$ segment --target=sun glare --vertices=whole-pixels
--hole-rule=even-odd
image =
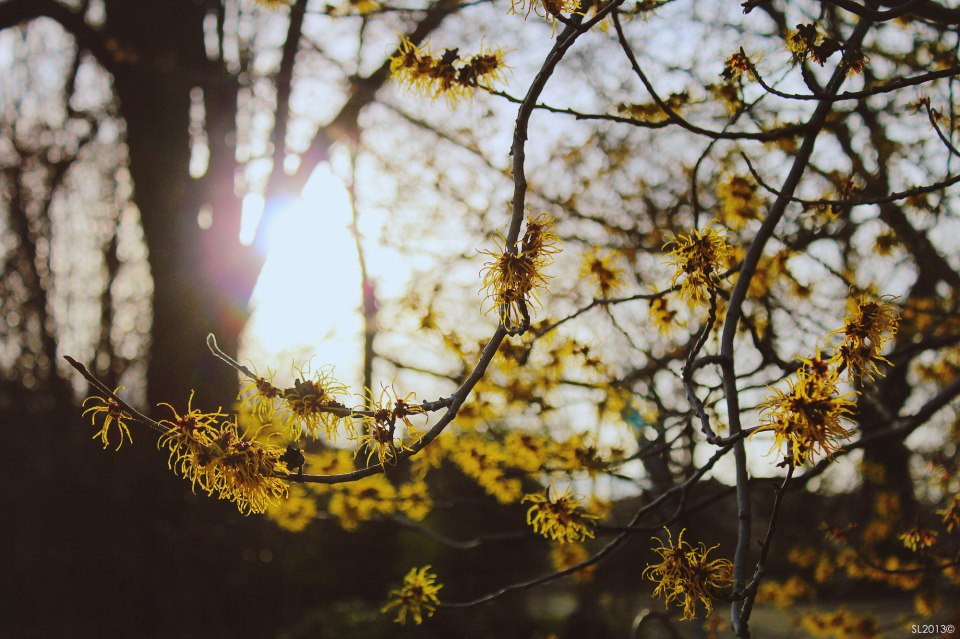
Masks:
[[[360,269],[354,240],[348,228],[351,219],[349,196],[343,183],[325,163],[315,171],[298,200],[282,204],[265,219],[266,228],[262,229],[266,260],[252,295],[251,315],[241,343],[241,358],[256,363],[260,371],[267,367],[286,375],[294,358],[299,363],[311,358],[314,366],[334,365],[338,378],[349,385],[357,385],[362,354],[361,287]]]

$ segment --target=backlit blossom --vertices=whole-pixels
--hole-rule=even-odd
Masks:
[[[110,427],[115,426],[119,440],[115,450],[119,450],[125,438],[132,444],[132,438],[127,421],[131,417],[122,408],[118,402],[111,397],[92,395],[84,400],[83,405],[92,404],[89,408],[83,411],[82,415],[91,414],[91,423],[96,425],[97,416],[102,415],[104,419],[100,429],[91,438],[99,437],[105,449],[110,444],[109,439]],[[123,387],[119,387],[112,392],[116,395]]]
[[[544,214],[527,218],[527,225],[518,250],[509,252],[504,246],[498,246],[496,251],[481,251],[492,258],[481,271],[483,286],[492,305],[488,311],[497,308],[503,326],[512,333],[521,333],[526,331],[530,323],[530,306],[539,306],[539,292],[546,287],[546,276],[541,271],[552,263],[554,254],[560,250],[556,245],[557,237],[553,230],[553,219]]]
[[[845,365],[851,378],[857,379],[865,377],[871,379],[878,375],[883,375],[877,365],[877,361],[889,363],[880,353],[897,332],[899,324],[899,314],[890,302],[891,298],[872,299],[866,295],[859,295],[855,300],[855,310],[845,318],[844,328],[835,330],[832,334],[843,334],[844,340],[838,349],[838,355]]]
[[[415,396],[412,392],[401,399],[394,388],[383,386],[379,397],[375,399],[372,392],[368,390],[365,410],[370,414],[362,416],[362,433],[356,438],[357,444],[356,455],[365,449],[368,466],[371,459],[375,454],[381,467],[386,463],[395,462],[399,450],[409,449],[402,437],[397,434],[398,423],[405,425],[405,433],[407,441],[418,441],[422,436],[409,417],[423,413],[423,408],[410,402]]]
[[[937,541],[937,532],[920,526],[916,527],[898,536],[898,539],[903,543],[904,547],[914,552],[921,551],[935,545]]]
[[[347,387],[332,376],[332,371],[326,368],[311,372],[309,368],[295,368],[296,378],[293,386],[282,391],[282,411],[285,423],[291,429],[294,439],[299,439],[304,428],[314,437],[318,437],[321,427],[329,440],[335,440],[338,434],[339,425],[343,424],[348,436],[354,436],[352,421],[344,418],[351,412],[338,400],[346,395]]]
[[[670,282],[670,287],[679,284],[682,296],[695,305],[699,305],[707,299],[709,291],[718,289],[721,284],[720,277],[725,268],[732,251],[722,232],[709,226],[702,231],[692,230],[689,235],[677,235],[662,248],[670,253],[666,263],[676,268]]]
[[[452,106],[461,98],[469,98],[474,88],[489,87],[494,83],[503,81],[506,68],[502,51],[494,47],[482,47],[478,55],[460,56],[458,49],[446,49],[439,56],[432,54],[426,46],[418,46],[405,37],[400,42],[398,54],[391,59],[391,76],[402,86],[414,92],[435,99],[443,96]]]
[[[580,509],[581,498],[573,495],[569,486],[562,494],[551,494],[551,487],[546,490],[544,494],[529,494],[524,496],[522,502],[530,502],[534,504],[527,510],[527,523],[536,532],[549,539],[563,543],[575,542],[594,537],[593,525],[597,517]]]
[[[392,590],[389,594],[391,601],[380,610],[384,613],[396,608],[397,616],[394,621],[404,625],[410,618],[418,625],[422,623],[424,614],[428,617],[433,615],[439,603],[438,592],[443,586],[437,583],[437,575],[429,571],[431,566],[427,565],[421,568],[412,568],[406,575],[400,588]]]
[[[732,579],[733,564],[727,559],[708,559],[709,554],[718,546],[708,548],[701,542],[695,547],[683,540],[685,529],[680,532],[675,546],[668,529],[666,543],[660,538],[651,538],[660,545],[652,550],[660,556],[661,562],[649,565],[641,575],[657,584],[653,594],[659,598],[663,598],[666,606],[678,600],[683,609],[683,620],[696,618],[698,602],[703,604],[709,616],[713,611],[712,591],[726,587]]]
[[[773,430],[775,435],[774,449],[780,449],[785,445],[793,463],[799,465],[810,461],[814,455],[829,455],[839,449],[841,441],[851,436],[853,432],[842,425],[842,420],[847,419],[854,406],[848,395],[840,395],[837,389],[838,372],[831,367],[831,362],[822,360],[818,352],[816,358],[805,360],[805,365],[798,370],[794,379],[788,381],[788,391],[772,389],[774,394],[762,405],[766,423],[755,432]]]

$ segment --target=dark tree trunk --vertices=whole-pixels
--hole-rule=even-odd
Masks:
[[[197,2],[167,2],[150,5],[119,0],[107,3],[108,30],[129,39],[119,43],[122,52],[128,49],[136,57],[135,64],[119,66],[114,82],[126,123],[135,201],[140,209],[154,285],[151,355],[148,370],[148,398],[153,405],[162,400],[181,407],[195,388],[199,407],[228,406],[236,394],[236,374],[213,358],[205,347],[206,334],[215,333],[223,350],[235,354],[238,338],[247,316],[246,307],[259,267],[251,252],[238,244],[239,212],[232,186],[233,157],[227,141],[236,107],[236,81],[207,60],[203,37],[204,8]],[[189,174],[190,140],[188,129],[191,91],[204,84],[214,87],[203,92],[213,108],[230,110],[211,113],[213,160],[204,192]],[[197,222],[198,211],[206,201],[216,206],[213,227],[202,231]]]

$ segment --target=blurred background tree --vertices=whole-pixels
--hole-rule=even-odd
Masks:
[[[496,617],[474,608],[438,615],[419,635],[603,636],[634,621],[649,536],[664,524],[685,524],[732,560],[736,544],[753,543],[738,527],[732,483],[753,507],[753,537],[761,538],[782,473],[761,434],[736,465],[724,457],[693,499],[685,487],[712,455],[702,420],[724,435],[731,418],[731,379],[739,392],[732,411],[745,428],[757,425],[768,384],[779,388],[845,321],[847,298],[893,296],[901,327],[885,350],[884,375],[851,377],[858,437],[840,452],[845,463],[815,465],[787,494],[771,570],[808,579],[794,590],[843,597],[870,581],[873,595],[903,591],[919,597],[914,618],[956,585],[933,569],[923,582],[852,574],[846,564],[807,525],[812,510],[837,529],[854,522],[871,562],[911,559],[896,535],[937,522],[955,501],[958,353],[955,101],[959,12],[936,3],[752,2],[730,7],[708,2],[624,2],[545,73],[575,14],[547,3],[491,3],[283,3],[268,9],[249,2],[0,1],[2,116],[0,413],[11,448],[7,491],[14,516],[10,591],[17,614],[5,620],[17,636],[238,636],[379,636],[401,632],[376,614],[387,588],[413,565],[433,564],[445,576],[444,601],[464,600],[548,569],[550,548],[524,530],[521,498],[549,478],[614,505],[598,534],[641,541],[600,566],[599,579],[532,595],[499,598]],[[508,202],[556,217],[563,250],[550,270],[550,291],[527,334],[508,339],[437,448],[444,461],[430,477],[434,509],[422,525],[384,506],[358,529],[333,505],[339,491],[297,490],[295,503],[317,499],[320,514],[298,535],[198,496],[163,470],[163,457],[141,442],[117,456],[103,454],[79,425],[75,403],[87,388],[60,357],[70,353],[135,405],[184,404],[192,389],[204,407],[233,405],[238,377],[202,346],[211,331],[228,354],[237,356],[276,220],[326,162],[347,186],[354,239],[337,270],[308,259],[287,275],[279,297],[295,316],[300,298],[319,298],[330,311],[346,305],[361,331],[353,389],[390,383],[423,399],[449,395],[474,366],[498,312],[480,318],[477,273],[511,219]],[[439,54],[477,53],[481,34],[506,52],[508,83],[473,88],[473,100],[398,90],[389,73],[402,36]],[[663,244],[715,219],[734,251],[711,313],[670,291]],[[510,148],[518,106],[530,87],[529,145]],[[666,494],[684,496],[629,531],[630,511]],[[357,309],[331,295],[331,282],[359,269]],[[725,355],[736,338],[736,375],[723,380],[716,359],[691,366],[697,354]],[[517,432],[544,443],[531,464],[517,456]],[[737,287],[737,271],[752,263],[749,288]],[[842,578],[820,573],[831,560],[848,570]],[[720,522],[716,530],[697,530],[697,519]],[[272,239],[281,253],[296,234]],[[475,464],[486,455],[496,477]],[[322,211],[329,193],[307,203]],[[743,317],[726,322],[728,303]],[[944,554],[957,544],[945,531]],[[392,484],[410,480],[401,467]]]

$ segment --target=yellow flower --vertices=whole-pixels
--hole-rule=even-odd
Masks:
[[[341,526],[346,530],[353,531],[363,522],[377,518],[394,514],[397,507],[397,493],[395,487],[382,475],[376,475],[357,481],[336,485],[328,505],[329,513],[337,517]]]
[[[952,532],[956,528],[960,528],[960,495],[953,495],[949,500],[946,506],[942,509],[936,511],[942,518],[942,520],[948,532]]]
[[[904,547],[914,552],[923,551],[927,548],[933,547],[937,541],[937,535],[936,531],[930,530],[918,525],[914,528],[898,536],[898,539],[903,543]]]
[[[506,450],[500,447],[495,441],[475,436],[466,436],[458,439],[448,452],[451,460],[469,477],[473,479],[489,494],[493,496],[502,504],[514,503],[522,496],[522,485],[517,477],[506,477],[504,466],[508,460]]]
[[[437,593],[444,586],[436,583],[437,575],[428,571],[432,567],[428,565],[419,569],[413,568],[405,575],[402,587],[390,591],[389,596],[391,601],[380,610],[385,613],[392,609],[397,607],[397,616],[394,621],[401,624],[405,624],[409,616],[417,625],[421,624],[424,616],[432,616],[440,602]]]
[[[662,247],[670,253],[667,263],[676,268],[669,285],[674,287],[679,281],[682,296],[692,303],[698,305],[705,301],[709,291],[718,289],[720,285],[720,275],[732,253],[732,249],[721,232],[708,226],[702,232],[694,230],[688,235],[677,235]]]
[[[847,639],[851,638],[868,639],[880,636],[876,622],[872,617],[860,616],[841,608],[831,612],[809,612],[802,617],[801,627],[814,637],[826,639]]]
[[[398,490],[398,502],[397,507],[402,512],[410,519],[414,521],[422,521],[430,511],[433,505],[433,501],[429,494],[427,484],[422,480],[415,480],[401,485]]]
[[[268,505],[266,515],[282,529],[292,532],[301,532],[316,518],[318,510],[315,498],[305,486],[298,484],[292,484],[289,488],[287,499]]]
[[[649,317],[660,334],[666,336],[670,334],[679,324],[676,318],[677,314],[676,310],[670,308],[669,301],[665,295],[654,299],[649,302]]]
[[[530,501],[533,505],[528,509],[526,521],[534,531],[549,539],[563,543],[575,542],[594,537],[593,525],[598,517],[578,509],[582,498],[573,495],[570,486],[561,494],[551,494],[552,485],[542,494],[528,494],[523,497],[522,503]]]
[[[624,271],[614,264],[610,254],[603,254],[595,247],[585,255],[580,271],[580,276],[593,284],[599,298],[608,298],[613,292],[622,287]]]
[[[721,219],[728,228],[735,231],[742,229],[748,221],[757,219],[761,201],[757,194],[757,185],[752,181],[740,175],[732,175],[720,183],[717,188],[717,195],[721,205]]]
[[[256,378],[241,389],[238,397],[242,403],[247,404],[255,417],[262,423],[267,423],[271,421],[275,412],[276,402],[281,396],[283,391],[273,385],[273,373],[268,370],[268,375],[264,377],[257,376]]]
[[[873,379],[877,375],[883,376],[875,361],[890,362],[879,354],[897,332],[899,323],[899,313],[890,303],[891,297],[884,297],[875,301],[863,293],[857,297],[855,303],[856,310],[846,317],[844,327],[833,331],[830,335],[844,333],[844,340],[838,349],[838,354],[848,370],[851,378],[864,378]]]
[[[412,91],[434,99],[444,96],[452,107],[461,98],[469,98],[474,88],[481,87],[488,88],[492,82],[502,82],[506,67],[502,51],[497,48],[482,48],[477,55],[461,57],[458,49],[447,49],[439,56],[435,56],[425,47],[419,47],[407,38],[402,38],[399,47],[399,53],[391,59],[391,75],[402,86]]]
[[[545,436],[519,431],[513,431],[508,433],[504,441],[504,453],[515,467],[528,472],[538,471],[544,464],[553,449],[552,441]]]
[[[673,544],[672,536],[667,529],[667,543],[657,537],[651,538],[660,545],[652,550],[660,556],[661,562],[647,566],[642,575],[657,584],[653,594],[664,599],[666,607],[676,599],[682,599],[683,614],[682,619],[688,620],[696,617],[697,602],[703,603],[709,616],[713,611],[712,591],[727,586],[732,578],[733,565],[729,560],[723,559],[708,560],[708,556],[717,546],[707,549],[702,542],[695,547],[683,540],[685,529],[680,532],[676,545]]]
[[[157,444],[158,449],[165,447],[169,450],[168,467],[177,474],[191,481],[194,486],[198,485],[205,490],[211,491],[210,482],[211,476],[206,472],[205,467],[211,456],[211,446],[220,433],[216,422],[225,415],[218,410],[211,413],[205,413],[192,407],[194,392],[190,392],[187,410],[182,416],[172,405],[164,403],[158,405],[168,407],[173,414],[172,419],[163,419],[158,423],[167,429],[160,437]]]
[[[235,502],[242,514],[261,513],[287,495],[288,486],[284,478],[287,474],[287,470],[281,459],[283,452],[280,448],[254,440],[243,438],[237,432],[237,425],[232,422],[225,422],[215,443],[212,457],[205,467],[214,478],[210,486],[217,489],[219,498]]]
[[[554,221],[545,214],[527,218],[527,226],[518,252],[507,251],[502,245],[495,251],[480,251],[494,259],[485,263],[481,273],[488,300],[494,302],[489,310],[497,307],[503,327],[512,333],[524,333],[530,325],[530,305],[539,306],[539,289],[546,289],[546,278],[541,271],[552,263],[554,254],[561,250],[556,246],[557,238],[552,229]]]
[[[581,543],[561,543],[551,544],[550,558],[554,569],[558,571],[566,570],[580,564],[589,558],[589,553]],[[596,569],[596,564],[592,564],[572,574],[574,580],[580,583],[588,583],[594,580]]]
[[[294,368],[297,375],[293,387],[282,390],[284,422],[291,430],[294,439],[300,439],[304,425],[312,437],[318,437],[322,425],[328,440],[336,440],[339,426],[344,423],[348,437],[356,436],[350,419],[345,419],[350,412],[338,399],[346,394],[347,387],[332,377],[332,370],[324,368],[312,373],[309,368]]]
[[[395,462],[399,450],[410,449],[404,444],[403,439],[395,436],[398,419],[406,428],[407,438],[411,441],[418,441],[422,435],[410,420],[410,415],[423,414],[423,409],[419,406],[412,404],[410,400],[416,396],[412,392],[401,399],[394,388],[383,386],[379,399],[374,399],[371,390],[367,391],[366,409],[371,415],[362,416],[363,432],[357,439],[358,446],[356,450],[356,455],[366,448],[367,452],[367,465],[375,454],[381,466],[388,462]]]
[[[92,439],[100,437],[104,450],[109,444],[109,433],[111,425],[115,425],[118,432],[119,441],[115,450],[120,450],[125,436],[132,445],[132,437],[126,420],[131,418],[122,408],[116,400],[111,397],[92,395],[84,400],[83,407],[92,402],[92,406],[83,411],[82,415],[91,414],[91,422],[94,426],[98,415],[104,414],[104,421],[100,429],[93,435]],[[123,387],[118,387],[112,392],[115,396]]]
[[[840,396],[837,391],[838,373],[830,368],[830,362],[821,360],[819,352],[815,358],[805,361],[805,365],[797,371],[796,379],[788,382],[789,392],[773,389],[774,394],[762,406],[766,416],[766,424],[754,432],[773,430],[775,434],[774,449],[779,449],[786,443],[793,463],[799,465],[811,460],[814,454],[830,455],[840,448],[840,440],[850,437],[853,433],[841,425],[841,419],[847,419],[854,405],[846,395]]]
[[[769,603],[778,608],[785,609],[792,607],[799,599],[811,599],[814,594],[813,588],[805,581],[797,576],[793,576],[782,582],[765,580],[761,583],[756,600],[759,605]]]

